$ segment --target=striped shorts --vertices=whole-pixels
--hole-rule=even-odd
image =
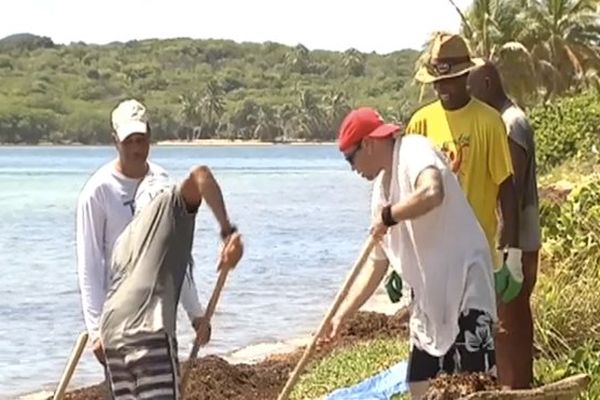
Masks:
[[[140,334],[130,340],[127,345],[116,349],[107,348],[105,352],[106,356],[109,382],[114,400],[140,400],[144,399],[161,400],[180,400],[179,383],[179,376],[176,341],[164,332],[148,334]]]

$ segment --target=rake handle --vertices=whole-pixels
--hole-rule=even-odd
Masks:
[[[82,354],[86,344],[88,340],[88,333],[89,332],[85,331],[80,334],[74,347],[70,357],[64,370],[58,385],[54,393],[53,400],[62,400],[65,394],[69,383],[75,370],[75,368]]]
[[[278,398],[278,400],[287,400],[292,390],[315,348],[318,340],[322,335],[325,328],[329,323],[339,308],[340,305],[347,295],[352,285],[356,279],[376,243],[374,238],[371,235],[363,247],[359,257],[346,279],[342,287],[338,293],[334,301],[320,325],[309,346],[307,346],[301,358],[292,372]]]
[[[215,311],[222,290],[225,284],[226,280],[231,268],[225,268],[220,261],[217,269],[219,272],[218,278],[212,293],[204,315],[208,319],[209,323]],[[201,346],[195,339],[188,359],[188,366],[185,370],[182,376],[181,383],[182,398],[184,398],[185,391],[189,377],[192,368],[190,363],[196,358]],[[226,245],[230,242],[228,241]]]

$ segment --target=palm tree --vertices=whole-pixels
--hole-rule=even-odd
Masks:
[[[182,123],[184,125],[190,128],[186,137],[189,142],[192,138],[195,128],[201,125],[203,112],[202,111],[203,104],[202,97],[196,92],[188,92],[190,93],[183,94],[179,96],[180,109],[179,112],[179,119]]]
[[[545,99],[552,95],[581,82],[587,83],[594,75],[585,72],[600,68],[600,55],[596,48],[600,40],[600,24],[598,23],[597,0],[474,0],[470,8],[464,13],[457,7],[453,0],[449,0],[462,18],[462,33],[467,39],[476,54],[497,61],[510,93],[523,102],[527,98],[535,100],[538,88],[545,89]]]
[[[267,106],[260,106],[258,112],[257,117],[257,121],[256,126],[254,130],[254,137],[262,141],[275,141],[280,134],[282,132],[276,122],[275,111],[271,107]]]
[[[298,109],[292,104],[287,103],[277,108],[277,112],[275,117],[278,126],[282,135],[282,139],[284,142],[289,140],[297,128],[298,115]]]
[[[327,135],[322,139],[335,139],[336,133],[345,115],[350,111],[351,107],[349,101],[344,92],[332,91],[322,97],[322,102],[324,106],[324,119],[326,130],[324,133]]]
[[[297,129],[302,138],[307,139],[317,139],[322,137],[321,131],[325,129],[323,124],[324,118],[323,112],[320,106],[319,100],[309,89],[304,89],[299,92],[298,104],[297,108],[298,112],[297,117]]]
[[[566,89],[577,81],[585,80],[587,69],[598,69],[600,65],[600,54],[596,48],[600,40],[600,26],[596,0],[536,0],[530,2],[528,14],[529,29],[524,34],[523,41],[529,47],[536,58],[548,61],[555,67],[564,81],[561,89]]]
[[[309,72],[310,68],[310,60],[309,51],[303,44],[298,44],[295,48],[286,55],[286,62],[289,68],[292,72],[296,72],[302,74]]]
[[[347,72],[352,76],[358,77],[365,75],[365,59],[364,55],[357,50],[353,48],[344,51],[343,65]]]
[[[202,125],[203,129],[208,135],[213,134],[219,130],[221,118],[225,110],[225,103],[223,91],[218,82],[214,80],[210,80],[207,84],[204,93],[203,101],[202,102],[205,118]]]

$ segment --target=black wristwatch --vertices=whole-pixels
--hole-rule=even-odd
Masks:
[[[221,231],[220,236],[221,234],[221,239],[224,240],[228,237],[234,233],[238,231],[237,226],[230,224],[230,229],[227,231]]]
[[[396,225],[398,222],[394,220],[391,214],[391,205],[386,205],[388,206],[383,207],[381,213],[382,220],[385,226],[390,227]]]

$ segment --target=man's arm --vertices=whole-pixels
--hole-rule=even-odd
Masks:
[[[526,164],[527,166],[527,156],[523,148],[513,140],[508,138],[508,146],[513,170],[513,174],[503,181],[499,188],[499,197],[500,233],[498,246],[501,250],[508,247],[515,248],[519,248],[519,227],[518,223],[519,213],[519,193],[522,193]]]
[[[232,227],[228,218],[221,190],[217,182],[209,168],[205,166],[197,166],[192,168],[189,175],[184,181],[181,187],[181,193],[188,208],[195,209],[200,205],[202,200],[204,199],[213,213],[221,229],[221,236],[225,237],[232,233]]]
[[[519,210],[517,197],[517,193],[515,189],[515,184],[512,175],[500,185],[499,192],[501,231],[498,245],[501,249],[506,247],[519,248],[519,243],[518,214]]]
[[[445,196],[441,172],[437,167],[429,166],[420,172],[416,180],[415,189],[409,196],[399,202],[392,205],[391,210],[391,216],[395,221],[408,220],[416,218],[427,213],[441,204]]]
[[[97,199],[85,194],[79,200],[77,211],[76,224],[77,268],[84,320],[92,342],[99,338],[99,323],[106,295],[106,271],[103,248],[103,243],[105,224],[105,214]]]
[[[197,319],[204,316],[205,311],[200,302],[198,297],[196,285],[194,280],[192,276],[192,271],[191,270],[186,273],[184,281],[181,290],[180,301],[189,319],[192,323],[192,325],[195,325]]]
[[[499,214],[499,222],[500,234],[498,240],[498,246],[502,249],[507,247],[518,248],[518,204],[517,195],[514,182],[514,175],[508,137],[505,124],[499,113],[496,120],[490,126],[489,138],[490,142],[488,150],[488,168],[492,179],[499,187],[498,200],[500,205],[497,208]]]
[[[517,200],[521,198],[524,191],[524,185],[525,177],[527,166],[527,153],[525,149],[514,140],[511,138],[509,138],[509,146],[511,157],[514,173],[514,183],[517,196]]]
[[[388,260],[374,260],[369,258],[348,292],[348,294],[340,306],[335,316],[341,321],[345,320],[363,306],[366,301],[371,297],[381,282],[387,271],[388,265]]]

